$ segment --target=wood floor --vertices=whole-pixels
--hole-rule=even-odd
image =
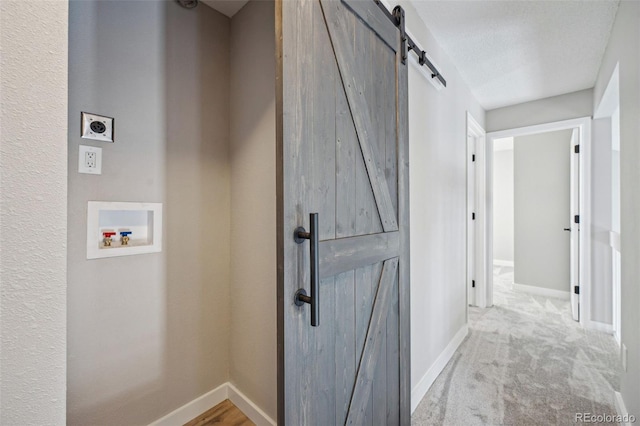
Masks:
[[[231,426],[255,426],[255,424],[248,419],[231,401],[227,399],[206,412],[200,415],[184,425],[185,426],[210,426],[214,425]]]

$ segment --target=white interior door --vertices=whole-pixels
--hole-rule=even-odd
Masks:
[[[570,287],[572,316],[575,321],[579,321],[579,293],[580,287],[579,264],[579,240],[580,236],[579,211],[579,195],[580,191],[579,184],[580,180],[579,159],[579,147],[577,135],[578,131],[574,129],[572,137],[570,161],[570,189],[571,193],[570,202],[570,225],[568,229],[570,234]]]

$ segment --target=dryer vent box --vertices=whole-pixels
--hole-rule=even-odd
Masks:
[[[113,143],[114,141],[114,120],[113,118],[85,112],[81,112],[81,138]]]

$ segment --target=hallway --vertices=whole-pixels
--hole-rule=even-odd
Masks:
[[[469,334],[433,385],[412,416],[412,425],[480,425],[575,424],[575,413],[607,414],[615,415],[614,394],[619,382],[618,361],[618,348],[612,336],[599,332],[586,330],[571,319],[569,301],[536,296],[512,290],[513,268],[495,267],[494,272],[494,307],[489,309],[469,308]]]

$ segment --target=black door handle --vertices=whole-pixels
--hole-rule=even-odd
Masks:
[[[571,228],[564,228],[564,232],[565,231],[571,232]]]
[[[309,296],[303,288],[298,289],[295,295],[295,301],[296,305],[301,306],[306,303],[311,305],[311,326],[315,327],[319,325],[319,261],[318,213],[312,213],[309,215],[310,221],[310,232],[308,232],[302,227],[298,227],[294,232],[294,239],[296,243],[301,244],[306,239],[310,240],[310,272],[311,276],[310,289],[311,295]]]

